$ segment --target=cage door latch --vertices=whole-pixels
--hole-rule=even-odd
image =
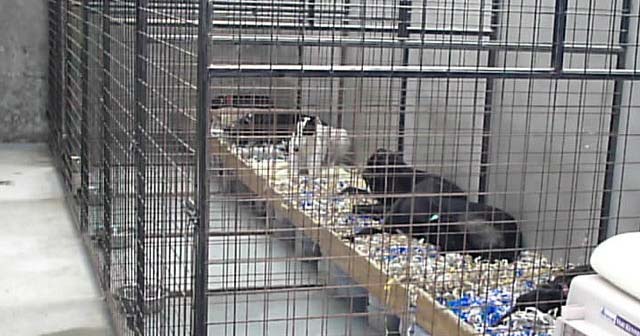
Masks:
[[[183,202],[183,210],[187,215],[189,218],[190,225],[197,226],[198,222],[198,213],[197,208],[195,202],[191,199],[189,198]]]

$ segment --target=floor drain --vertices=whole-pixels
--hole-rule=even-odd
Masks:
[[[0,180],[0,186],[6,186],[11,185],[13,184],[11,180]]]

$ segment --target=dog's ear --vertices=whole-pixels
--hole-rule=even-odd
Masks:
[[[316,124],[317,120],[316,117],[310,116],[308,117],[304,117],[300,122],[304,123],[303,124],[302,131],[302,135],[305,136],[310,136],[314,134],[315,134],[316,128]]]

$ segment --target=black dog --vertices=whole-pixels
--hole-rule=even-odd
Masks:
[[[439,246],[445,251],[465,252],[475,256],[481,256],[487,259],[506,259],[512,262],[517,256],[517,249],[521,247],[522,237],[514,218],[504,211],[487,205],[474,202],[468,202],[459,198],[435,196],[419,196],[397,200],[392,206],[388,215],[384,217],[384,225],[400,232],[422,235],[431,243]]]
[[[382,195],[377,200],[382,204],[376,207],[365,206],[354,209],[359,213],[367,212],[384,217],[384,231],[398,231],[424,237],[431,243],[439,246],[445,251],[461,251],[491,259],[501,259],[514,260],[517,255],[516,249],[521,247],[522,238],[515,219],[505,211],[483,204],[468,201],[464,191],[453,183],[439,176],[413,169],[404,162],[401,155],[379,149],[370,158],[362,175],[374,194]],[[370,229],[366,233],[373,233],[377,229]],[[414,194],[433,194],[425,196]]]
[[[498,325],[516,311],[523,310],[528,307],[535,307],[542,312],[547,313],[554,309],[558,308],[558,313],[561,313],[561,307],[566,304],[569,289],[572,281],[577,276],[594,272],[590,265],[581,265],[568,269],[566,272],[547,283],[541,285],[537,288],[518,297],[515,304],[511,309],[498,323]]]

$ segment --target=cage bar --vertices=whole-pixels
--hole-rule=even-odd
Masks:
[[[604,241],[607,237],[612,200],[611,195],[611,190],[613,186],[613,171],[616,160],[617,146],[617,134],[619,134],[620,116],[622,100],[622,92],[625,86],[625,81],[617,80],[614,85],[612,103],[611,117],[609,129],[610,138],[608,139],[605,177],[604,182],[604,190],[601,207],[601,220],[598,233],[598,242]],[[628,44],[628,33],[630,26],[629,20],[631,2],[627,0],[623,0],[622,5],[622,13],[620,23],[620,27],[619,44],[625,48],[623,53],[618,56],[616,64],[616,69],[625,69],[627,57],[626,52],[626,47]]]
[[[259,65],[216,65],[209,65],[209,74],[213,77],[323,77],[381,78],[385,77],[396,78],[408,77],[413,78],[473,78],[477,77],[490,78],[499,78],[522,79],[532,78],[541,79],[582,79],[586,78],[593,79],[613,79],[636,80],[640,77],[640,71],[625,69],[568,69],[558,72],[551,68],[500,68],[478,67],[469,68],[459,67],[426,66],[422,67],[412,66],[337,66]]]
[[[210,234],[209,225],[209,186],[208,165],[210,161],[209,154],[210,152],[207,139],[210,130],[209,119],[209,110],[210,104],[208,84],[208,77],[206,72],[209,56],[208,51],[209,43],[198,43],[197,83],[198,90],[197,105],[197,137],[198,167],[197,174],[198,178],[197,185],[197,215],[197,237],[195,265],[195,280],[194,303],[195,308],[194,319],[194,334],[199,335],[206,335],[208,314],[207,289],[208,267],[197,267],[208,263],[209,238]],[[200,0],[199,7],[198,41],[206,41],[209,30],[210,12],[208,0]]]

